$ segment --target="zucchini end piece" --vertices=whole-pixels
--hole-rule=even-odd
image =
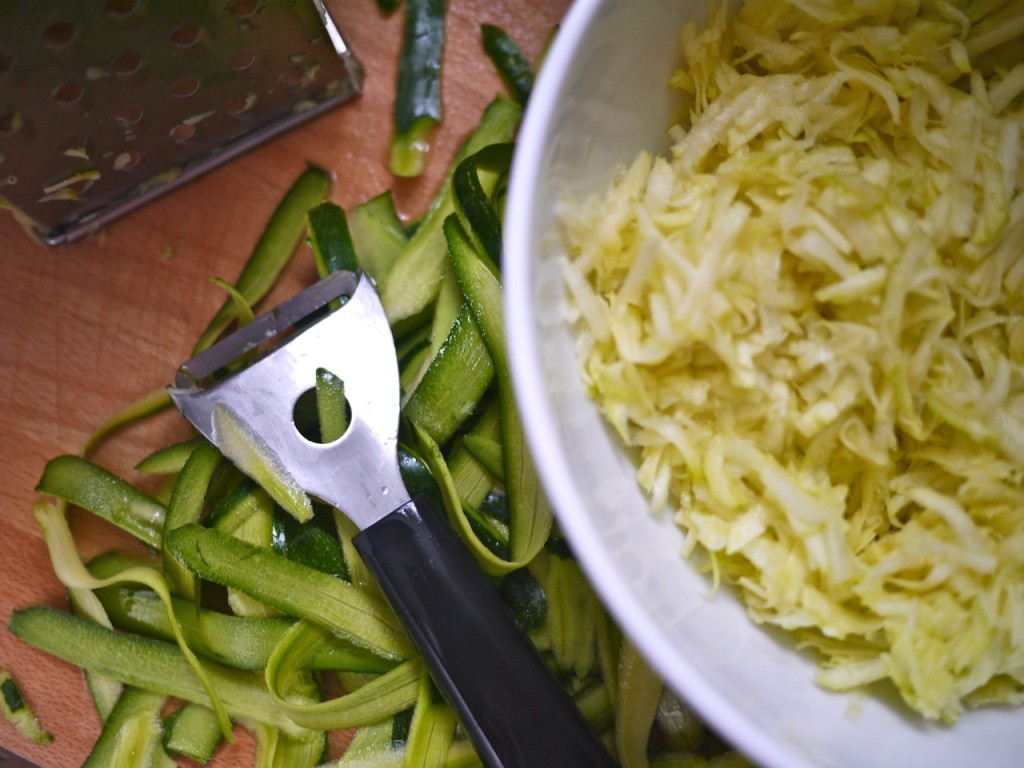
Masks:
[[[7,670],[0,669],[0,703],[5,719],[14,726],[20,734],[37,744],[47,744],[53,741],[53,735],[42,728],[35,713],[25,700],[17,683]]]
[[[391,144],[389,165],[392,173],[396,176],[406,178],[412,178],[421,175],[425,169],[432,134],[439,121],[429,116],[421,116],[414,120],[407,130],[395,134]]]

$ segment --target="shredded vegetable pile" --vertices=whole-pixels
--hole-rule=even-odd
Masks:
[[[798,644],[821,652],[820,684],[843,691],[890,679],[911,707],[928,719],[955,722],[967,707],[1024,701],[1024,166],[1021,161],[1024,79],[1024,3],[1012,2],[748,0],[734,14],[717,7],[706,25],[682,31],[685,64],[671,79],[693,103],[687,120],[672,129],[670,157],[643,154],[602,193],[580,205],[567,200],[561,215],[569,252],[564,267],[584,381],[623,441],[636,452],[638,478],[656,508],[672,507],[685,534],[685,555],[739,592],[754,620],[791,630]]]

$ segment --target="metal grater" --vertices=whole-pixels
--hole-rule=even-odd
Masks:
[[[353,97],[362,89],[362,70],[321,0],[0,0],[0,207],[9,207],[47,244],[73,241],[264,141]]]

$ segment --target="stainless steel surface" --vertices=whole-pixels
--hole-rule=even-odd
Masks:
[[[0,0],[0,205],[5,199],[47,243],[72,241],[257,144],[354,96],[362,87],[362,71],[321,0],[258,0],[147,2],[135,0],[25,2]]]
[[[221,444],[216,428],[216,409],[230,409],[274,457],[277,467],[288,472],[297,486],[340,509],[363,529],[410,500],[398,470],[397,454],[400,384],[390,329],[376,290],[368,277],[342,271],[324,279],[181,366],[171,397],[179,409],[213,444]],[[301,397],[315,386],[317,369],[326,369],[343,380],[351,416],[349,426],[340,440],[324,444],[305,438],[296,426],[292,411]],[[268,343],[272,346],[254,363],[206,386],[212,374]],[[345,304],[320,319],[315,317],[339,297],[349,297]]]

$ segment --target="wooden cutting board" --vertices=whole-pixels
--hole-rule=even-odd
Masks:
[[[209,278],[234,279],[280,197],[309,161],[317,163],[336,175],[331,198],[346,207],[391,188],[404,216],[422,213],[458,144],[476,123],[486,104],[503,89],[480,45],[481,23],[501,25],[533,60],[566,10],[570,0],[450,0],[443,69],[444,118],[426,174],[418,180],[396,180],[386,166],[402,14],[383,15],[372,0],[327,2],[366,70],[365,93],[358,99],[250,153],[74,245],[48,249],[26,234],[10,215],[0,212],[0,620],[0,666],[11,671],[55,741],[43,747],[29,743],[5,722],[0,723],[0,745],[49,768],[81,765],[100,728],[80,671],[30,648],[5,629],[12,610],[39,603],[66,607],[65,590],[53,576],[45,546],[31,511],[35,485],[47,460],[62,453],[76,453],[96,426],[135,398],[167,384],[224,296]],[[170,413],[124,432],[94,455],[97,461],[133,479],[131,466],[151,449],[188,433],[177,415]],[[116,530],[81,512],[71,518],[84,557],[130,543]],[[312,258],[301,253],[274,296],[279,299],[310,283],[315,276]],[[247,764],[252,745],[248,734],[238,730],[236,743],[218,753],[215,766]]]

